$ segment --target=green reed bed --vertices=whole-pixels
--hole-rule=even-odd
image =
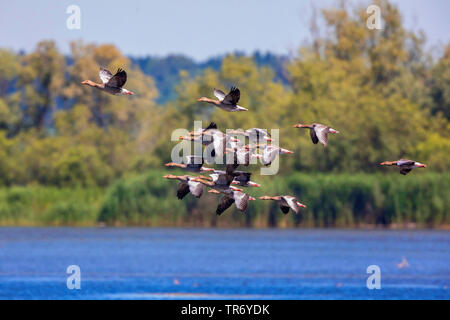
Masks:
[[[19,186],[7,188],[0,188],[0,225],[95,226],[101,224],[117,226],[236,227],[361,227],[374,225],[392,227],[446,227],[450,225],[450,199],[450,173],[440,174],[434,173],[414,172],[406,176],[398,174],[309,174],[297,173],[287,176],[269,176],[263,177],[255,174],[254,180],[262,184],[262,188],[250,188],[246,190],[253,196],[293,194],[297,196],[299,201],[307,205],[308,209],[301,209],[301,214],[296,215],[291,212],[287,215],[282,214],[275,202],[257,200],[250,203],[246,214],[239,212],[232,207],[219,217],[214,214],[220,196],[205,192],[201,200],[189,195],[182,201],[176,198],[177,182],[163,179],[164,171],[156,170],[143,175],[120,179],[107,188],[61,188],[46,186]]]

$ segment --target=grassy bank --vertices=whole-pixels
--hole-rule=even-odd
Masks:
[[[95,188],[83,189],[62,188],[38,186],[27,186],[29,187],[15,186],[17,187],[5,188],[0,189],[0,226],[62,226],[66,225],[75,226],[91,226],[97,224],[98,216],[103,200],[104,190]]]
[[[360,174],[324,174],[312,175],[296,173],[287,177],[255,177],[256,181],[261,183],[264,187],[247,189],[253,196],[286,194],[290,193],[297,195],[299,200],[309,206],[298,215],[290,214],[284,216],[274,202],[256,201],[251,202],[246,215],[231,208],[218,218],[215,213],[219,196],[206,193],[198,200],[189,195],[183,201],[179,201],[175,196],[177,183],[163,179],[164,171],[153,171],[147,174],[117,181],[107,189],[71,189],[37,186],[4,188],[0,190],[0,225],[55,225],[95,226],[101,223],[118,226],[188,226],[207,227],[211,226],[230,227],[357,227],[369,225],[392,226],[404,226],[413,224],[420,227],[438,227],[450,225],[450,199],[450,174],[418,173],[402,176],[398,174],[386,175]]]

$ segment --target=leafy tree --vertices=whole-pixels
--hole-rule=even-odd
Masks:
[[[65,58],[57,49],[53,41],[41,41],[37,46],[35,51],[23,57],[23,65],[20,72],[19,79],[19,85],[22,89],[22,94],[21,109],[23,109],[22,122],[21,124],[22,128],[36,128],[41,132],[45,127],[45,122],[48,116],[50,116],[56,105],[56,98],[60,93],[64,83]]]
[[[431,91],[433,102],[432,112],[435,113],[441,112],[447,119],[450,119],[450,43],[446,47],[444,54],[438,62],[432,69],[432,80]]]

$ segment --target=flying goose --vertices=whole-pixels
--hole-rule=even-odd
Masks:
[[[191,180],[197,177],[190,176],[188,175],[178,176],[169,174],[164,176],[163,177],[163,178],[175,180],[179,180],[180,182],[178,186],[177,192],[177,196],[180,200],[182,199],[189,193],[193,194],[195,197],[199,198],[202,196],[203,192],[203,186],[201,183]],[[198,177],[202,177],[204,176],[200,176]]]
[[[234,171],[233,173],[234,179],[232,183],[243,187],[260,187],[260,184],[254,182],[250,180],[251,176],[251,174],[250,172],[240,171]]]
[[[403,176],[404,175],[408,174],[412,169],[417,168],[424,168],[428,167],[424,164],[415,161],[403,159],[399,159],[401,160],[393,161],[386,161],[381,163],[380,165],[385,166],[392,166],[396,165],[396,166],[400,167],[400,172]]]
[[[261,185],[250,180],[252,174],[250,172],[240,171],[228,171],[229,175],[230,173],[234,178],[232,182],[233,185],[238,185],[244,187],[260,187]],[[227,171],[218,170],[214,170],[213,174],[226,174],[227,172]]]
[[[242,191],[244,190],[237,188],[233,187],[229,187],[234,179],[234,177],[232,174],[224,173],[214,173],[209,175],[212,179],[212,181],[210,181],[206,180],[208,179],[203,179],[199,177],[194,178],[193,181],[196,181],[201,183],[206,186],[216,190],[216,191],[221,192],[227,192],[231,189],[235,191]]]
[[[312,125],[298,124],[294,125],[294,128],[308,128],[310,129],[310,133],[311,139],[314,144],[321,143],[326,147],[328,143],[328,133],[338,133],[340,132],[327,126],[322,124],[313,123]]]
[[[263,144],[258,144],[260,145],[245,146],[250,150],[255,150],[253,149],[258,148],[263,151],[262,152],[261,158],[261,162],[266,166],[270,165],[276,158],[279,154],[291,154],[295,153],[291,151],[280,147],[279,146]]]
[[[269,142],[273,141],[270,135],[266,129],[256,128],[252,128],[244,131],[240,130],[233,130],[227,131],[228,134],[233,135],[238,135],[243,136],[249,138],[251,144],[252,143],[258,143],[258,141],[264,140]]]
[[[197,100],[200,102],[206,102],[214,105],[224,110],[230,112],[243,111],[247,111],[249,110],[238,105],[237,104],[240,98],[240,91],[237,87],[232,87],[229,93],[227,94],[220,90],[214,88],[214,94],[218,100],[210,99],[206,97],[202,97]]]
[[[270,200],[277,201],[279,204],[281,211],[285,214],[289,213],[289,209],[292,209],[297,214],[300,207],[305,208],[306,208],[306,206],[299,202],[298,202],[296,198],[292,196],[263,196],[258,198],[261,200]]]
[[[88,80],[81,82],[81,84],[90,86],[114,95],[133,95],[134,93],[124,88],[123,87],[127,80],[127,75],[125,71],[119,68],[114,76],[112,73],[106,69],[100,68],[99,76],[102,82],[101,84]]]

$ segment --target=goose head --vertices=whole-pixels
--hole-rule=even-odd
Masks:
[[[306,205],[303,204],[299,202],[297,202],[297,204],[299,207],[306,208]]]
[[[134,92],[128,90],[124,88],[122,88],[122,94],[127,95],[134,95]]]
[[[426,168],[427,166],[426,165],[419,162],[415,162],[415,167],[422,168]]]
[[[295,152],[286,149],[280,148],[280,154],[292,154]]]

